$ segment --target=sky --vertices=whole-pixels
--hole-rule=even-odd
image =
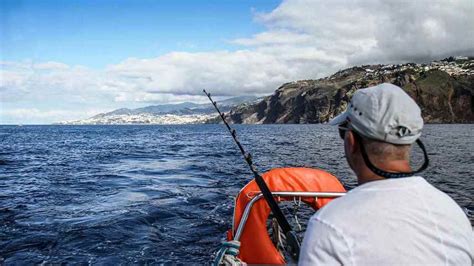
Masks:
[[[89,1],[0,0],[0,124],[46,124],[61,121],[87,118],[98,113],[124,107],[133,108],[156,104],[206,101],[202,94],[203,87],[220,97],[270,94],[283,83],[296,80],[321,78],[341,69],[360,64],[418,62],[427,62],[455,55],[474,55],[474,0],[420,0],[414,1],[358,0],[344,1],[340,0],[236,1],[178,1],[113,0]]]

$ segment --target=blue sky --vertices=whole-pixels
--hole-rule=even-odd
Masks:
[[[146,58],[155,57],[175,50],[189,51],[236,50],[236,45],[229,44],[228,40],[249,36],[263,29],[262,25],[253,22],[252,10],[263,12],[271,10],[277,6],[280,1],[217,1],[158,1],[92,0],[85,1],[1,0],[2,60],[17,61],[28,59],[36,61],[56,61],[68,64],[78,64],[100,69],[109,64],[117,63],[129,57]]]
[[[287,0],[281,1],[259,0],[214,1],[86,0],[47,1],[43,0],[0,0],[0,124],[44,124],[61,121],[82,119],[119,108],[134,108],[157,104],[208,101],[202,94],[203,87],[219,97],[247,95],[269,95],[283,83],[297,80],[322,78],[342,69],[356,65],[413,62],[427,62],[453,55],[474,55],[474,0],[427,0],[405,1],[367,0]]]

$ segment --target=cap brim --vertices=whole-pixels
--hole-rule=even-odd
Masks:
[[[329,121],[329,125],[339,125],[346,121],[348,116],[348,112],[346,111],[342,113],[337,116],[336,117]]]

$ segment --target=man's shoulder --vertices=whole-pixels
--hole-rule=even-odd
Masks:
[[[411,177],[409,178],[375,181],[364,184],[353,189],[344,196],[332,201],[316,213],[315,218],[335,225],[356,219],[365,220],[372,218],[378,218],[379,216],[388,217],[392,216],[394,212],[402,214],[412,215],[418,211],[425,213],[425,209],[430,209],[435,206],[453,214],[457,213],[459,217],[460,208],[453,199],[427,182],[423,177]]]
[[[376,215],[380,210],[393,207],[393,202],[406,202],[411,201],[411,197],[415,197],[421,193],[427,193],[424,191],[431,191],[430,194],[436,194],[437,189],[433,187],[421,177],[410,177],[412,178],[375,181],[369,182],[359,186],[351,190],[344,196],[333,200],[318,212],[315,217],[319,219],[327,221],[340,222],[346,217],[350,220],[350,217],[358,217],[362,213],[366,213],[369,215]]]

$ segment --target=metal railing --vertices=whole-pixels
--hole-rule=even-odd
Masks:
[[[272,192],[273,197],[284,197],[303,198],[315,198],[316,200],[319,198],[336,198],[347,194],[343,192],[305,192],[284,191],[280,192]],[[255,203],[263,197],[263,193],[259,193],[251,199],[251,201],[246,205],[235,235],[234,240],[239,241],[244,229],[246,223],[248,219],[251,209]],[[234,225],[233,228],[234,230]]]

